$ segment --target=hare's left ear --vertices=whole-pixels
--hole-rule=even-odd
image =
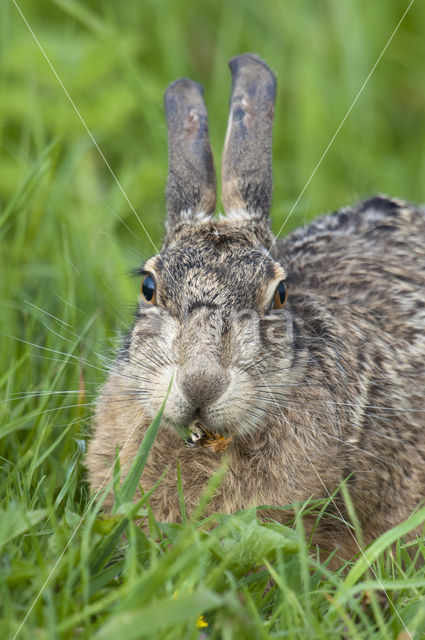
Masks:
[[[168,143],[169,171],[166,191],[167,205],[167,237],[172,236],[174,228],[182,221],[196,220],[197,217],[212,217],[215,211],[216,199],[216,178],[208,131],[208,118],[203,96],[203,90],[200,85],[185,77],[172,83],[167,89],[164,96],[164,102],[168,131]]]
[[[232,86],[228,127],[224,147],[222,165],[222,198],[225,211],[228,215],[243,212],[254,216],[267,224],[271,204],[272,188],[272,170],[271,161],[272,131],[276,90],[276,79],[269,67],[257,56],[250,54],[244,54],[230,60],[229,65],[232,75]]]

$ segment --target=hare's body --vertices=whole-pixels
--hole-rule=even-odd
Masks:
[[[193,510],[207,483],[225,455],[229,467],[209,510],[231,512],[253,505],[284,505],[312,498],[330,497],[345,478],[367,542],[406,517],[425,499],[425,414],[423,404],[425,384],[425,215],[403,203],[380,197],[320,219],[275,244],[267,223],[271,184],[267,154],[255,138],[259,131],[266,139],[271,130],[270,102],[274,88],[270,72],[258,59],[244,55],[235,65],[232,111],[224,156],[223,199],[229,215],[214,222],[210,217],[215,205],[214,176],[206,136],[206,116],[193,85],[173,85],[166,100],[172,146],[173,130],[189,100],[188,117],[180,128],[187,147],[179,147],[178,164],[170,150],[169,206],[167,236],[162,252],[145,265],[147,301],[141,304],[134,326],[99,399],[87,462],[91,485],[96,490],[109,480],[117,444],[123,469],[132,463],[146,429],[164,399],[171,377],[173,381],[160,429],[141,479],[144,489],[152,487],[167,468],[168,472],[150,501],[159,520],[178,520],[177,464],[179,460],[187,511]],[[347,557],[357,550],[351,532],[339,519],[346,512],[339,497],[333,499],[316,532],[316,540],[326,549],[338,548]],[[208,430],[233,438],[224,454],[201,447],[187,448],[176,430],[196,419]],[[198,190],[188,187],[188,150],[201,157]],[[288,303],[283,307],[283,280],[288,284]],[[243,170],[250,152],[255,171]],[[273,511],[273,517],[284,518],[285,511]],[[243,167],[235,180],[235,167]]]

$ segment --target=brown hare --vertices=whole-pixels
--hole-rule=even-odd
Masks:
[[[159,409],[173,380],[159,430],[140,482],[148,490],[168,468],[168,472],[150,501],[156,518],[163,521],[179,521],[176,466],[179,460],[187,510],[193,510],[209,479],[226,455],[229,466],[209,511],[231,512],[254,505],[281,505],[330,496],[345,479],[366,543],[407,517],[425,498],[425,213],[401,201],[379,196],[326,216],[278,241],[271,234],[269,215],[272,191],[271,146],[276,80],[268,66],[256,56],[247,53],[230,61],[233,80],[229,121],[222,161],[222,198],[226,215],[215,219],[216,183],[202,88],[186,78],[175,81],[164,94],[169,137],[166,237],[160,253],[144,264],[142,294],[135,320],[99,397],[87,459],[90,485],[95,491],[109,482],[117,445],[123,470],[132,462],[148,425]],[[314,538],[326,550],[335,549],[344,558],[358,551],[350,529],[334,516],[345,514],[343,500],[335,498],[321,519]],[[281,520],[286,511],[267,512]]]

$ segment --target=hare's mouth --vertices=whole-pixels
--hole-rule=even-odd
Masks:
[[[229,445],[232,440],[232,436],[227,438],[219,433],[209,431],[196,419],[191,422],[187,427],[180,427],[177,429],[184,442],[187,447],[205,447],[216,453],[224,451]]]

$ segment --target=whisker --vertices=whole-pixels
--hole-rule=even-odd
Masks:
[[[308,417],[312,416],[316,417],[320,416],[324,416],[326,425],[329,425],[329,412],[305,411],[300,408],[279,404],[279,406],[282,408],[292,412],[295,411],[295,412]],[[338,416],[339,422],[350,427],[351,428],[360,430],[363,434],[364,430],[364,426],[359,425],[349,421],[345,416]],[[388,435],[384,433],[379,433],[373,432],[381,438],[403,443],[406,439]],[[275,405],[275,401],[273,399],[262,396],[258,396],[260,400],[269,404]],[[392,423],[391,419],[386,417],[371,414],[369,417],[374,417]]]
[[[398,466],[387,459],[383,458],[372,452],[370,452],[342,439],[341,438],[324,430],[321,434],[330,439],[335,440],[348,447],[356,450],[393,467],[398,469]],[[276,418],[281,419],[290,426],[291,425],[296,425],[303,429],[307,429],[315,435],[316,431],[304,423],[290,419],[285,416],[279,411],[279,406],[275,412],[270,411],[269,414]],[[251,405],[256,409],[262,409],[255,405]],[[296,439],[298,439],[297,434],[293,432]]]

